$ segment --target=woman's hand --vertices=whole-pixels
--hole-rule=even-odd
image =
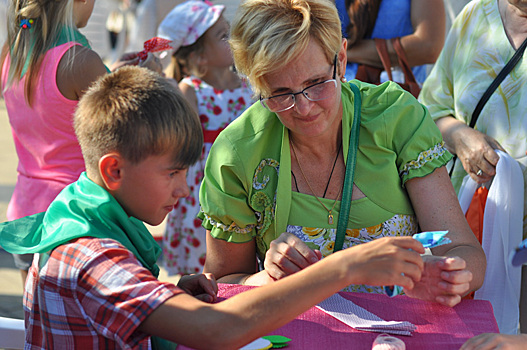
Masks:
[[[500,144],[496,140],[489,136],[471,128],[468,127],[463,131],[463,135],[459,135],[455,143],[456,153],[461,161],[466,172],[470,175],[472,179],[478,183],[483,183],[492,179],[496,172],[496,167],[499,157],[495,151],[496,148],[504,151]],[[481,173],[477,172],[481,169]]]
[[[266,253],[264,265],[266,271],[273,279],[277,280],[297,272],[318,261],[323,257],[320,251],[310,249],[306,244],[293,234],[285,232],[281,234],[278,238],[272,241],[269,249]]]
[[[439,128],[444,138],[448,148],[456,154],[461,161],[465,170],[476,183],[483,183],[489,181],[496,174],[496,167],[499,157],[495,151],[497,149],[505,151],[499,143],[495,139],[468,126],[464,123],[452,117],[445,117],[436,121],[436,124]],[[478,173],[481,169],[481,173]]]
[[[186,275],[182,276],[178,283],[178,287],[179,287],[187,293],[193,296],[202,301],[211,303],[216,301],[217,291],[218,293],[218,287],[215,279],[213,275],[209,273],[203,273],[205,274]]]
[[[516,335],[498,334],[492,333],[483,333],[468,340],[459,350],[490,350],[494,349],[513,350],[523,350],[527,349],[527,335],[524,334]]]
[[[434,301],[444,305],[452,307],[459,303],[464,295],[469,291],[472,278],[472,273],[466,269],[466,264],[464,260],[458,257],[442,257],[427,255],[422,257],[425,263],[424,271],[419,282],[410,290],[405,289],[405,293],[411,297],[429,301]]]

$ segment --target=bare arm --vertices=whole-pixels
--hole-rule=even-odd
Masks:
[[[484,278],[486,266],[486,258],[481,246],[475,237],[466,221],[459,204],[445,167],[437,168],[432,174],[423,177],[411,179],[405,184],[422,231],[445,230],[449,231],[448,237],[452,240],[451,244],[440,246],[432,249],[433,256],[459,257],[455,259],[440,259],[429,256],[430,264],[426,264],[424,275],[430,279],[421,281],[427,284],[421,292],[417,286],[411,296],[427,300],[434,300],[444,304],[452,306],[458,303],[464,295],[481,287]],[[426,289],[426,295],[421,293]],[[443,297],[442,301],[436,298]]]
[[[57,86],[64,97],[71,100],[79,100],[80,98],[93,82],[103,75],[107,73],[106,67],[97,53],[85,47],[75,46],[68,50],[59,63],[57,71]],[[74,53],[73,63],[69,64],[69,56]]]
[[[219,282],[226,283],[253,285],[261,285],[269,283],[274,281],[265,271],[258,272],[256,256],[256,245],[254,239],[245,243],[233,243],[218,239],[212,237],[209,230],[207,230],[206,237],[207,252],[204,270],[205,273],[211,273],[217,278]]]
[[[226,349],[237,348],[283,325],[311,307],[349,284],[390,285],[397,284],[411,289],[416,281],[420,279],[423,264],[419,254],[424,252],[421,244],[410,237],[383,238],[335,253],[321,261],[297,273],[272,284],[253,289],[216,304],[208,304],[201,302],[186,294],[180,294],[170,299],[153,312],[140,326],[140,330],[152,335],[160,336],[194,348],[213,349],[217,348]]]
[[[415,66],[434,63],[439,55],[443,47],[445,38],[445,13],[443,0],[412,0],[411,5],[411,19],[414,32],[401,38],[401,43],[406,53],[410,66]],[[372,65],[379,67],[383,67],[376,50],[374,40],[370,39],[358,41],[354,46],[347,46],[348,61]],[[387,44],[392,66],[398,65],[397,55],[390,41]]]
[[[456,119],[452,116],[448,116],[436,120],[436,124],[441,132],[446,145],[450,152],[457,155],[462,162],[465,170],[471,176],[473,180],[479,183],[483,183],[489,181],[495,174],[495,170],[499,157],[495,151],[495,148],[506,152],[496,140],[489,136],[471,128],[463,122]],[[479,176],[476,175],[477,171],[481,169],[483,173]]]

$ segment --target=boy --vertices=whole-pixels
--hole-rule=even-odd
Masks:
[[[82,98],[75,116],[75,130],[81,146],[86,165],[86,172],[56,198],[45,214],[15,221],[0,229],[0,244],[8,251],[38,252],[30,270],[24,299],[27,348],[147,348],[160,337],[195,348],[237,348],[292,320],[297,315],[351,283],[366,283],[372,285],[399,285],[410,289],[420,279],[423,263],[419,253],[424,253],[422,245],[410,237],[381,239],[339,252],[300,272],[270,285],[254,289],[217,304],[204,303],[215,301],[217,288],[214,278],[209,275],[184,276],[177,286],[158,281],[156,261],[160,249],[141,221],[154,225],[161,223],[178,199],[189,194],[185,176],[187,167],[198,159],[202,145],[201,127],[198,119],[184,99],[165,79],[145,69],[134,67],[125,67],[99,80]],[[13,230],[33,233],[19,240]],[[20,228],[28,220],[33,227]]]

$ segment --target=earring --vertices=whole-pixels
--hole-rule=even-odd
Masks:
[[[340,79],[342,83],[346,83],[347,81],[346,77],[342,76]]]

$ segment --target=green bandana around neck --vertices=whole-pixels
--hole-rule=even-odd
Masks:
[[[83,237],[106,238],[115,239],[134,254],[141,263],[147,269],[157,278],[159,274],[159,268],[156,263],[157,259],[161,253],[161,249],[141,220],[128,216],[117,200],[104,189],[89,179],[83,172],[79,179],[65,188],[56,198],[45,212],[0,224],[0,245],[7,251],[14,254],[45,253],[74,239]]]

